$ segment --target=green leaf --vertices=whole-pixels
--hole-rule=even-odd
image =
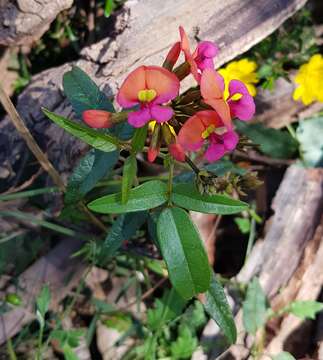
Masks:
[[[184,326],[180,328],[180,332],[178,337],[175,341],[171,343],[171,349],[172,359],[187,359],[191,358],[198,345],[198,341],[196,337],[192,335],[192,333],[189,327],[188,326]]]
[[[146,220],[148,213],[144,211],[136,213],[124,214],[120,215],[117,219],[113,224],[100,249],[99,256],[99,261],[101,264],[106,261],[110,258],[114,256],[122,245],[125,240],[129,240],[143,224]]]
[[[204,307],[207,312],[211,317],[216,322],[223,332],[231,344],[236,343],[237,332],[233,316],[230,307],[228,303],[223,289],[221,285],[217,280],[214,273],[211,280],[211,285],[209,289],[205,295],[205,300]]]
[[[126,160],[124,164],[123,171],[122,184],[121,188],[122,190],[122,194],[121,198],[122,204],[126,204],[128,200],[129,194],[130,191],[133,185],[137,172],[137,162],[135,154],[131,154]]]
[[[115,6],[114,0],[105,0],[104,15],[105,17],[109,17],[111,14]]]
[[[139,152],[142,151],[143,147],[144,147],[148,129],[148,124],[146,124],[146,125],[140,128],[137,128],[134,133],[134,135],[132,139],[132,148],[135,152]]]
[[[192,304],[186,309],[184,314],[181,317],[181,325],[187,325],[191,329],[192,333],[195,333],[205,325],[207,321],[207,318],[205,314],[204,308],[200,301],[196,300],[195,300],[193,304]]]
[[[116,151],[106,153],[95,149],[91,149],[81,160],[78,166],[74,169],[73,173],[70,177],[68,182],[67,189],[65,197],[65,203],[68,204],[74,203],[78,201],[83,198],[85,194],[91,190],[95,186],[97,182],[105,176],[109,171],[113,169],[118,160],[118,152]]]
[[[193,184],[178,184],[174,186],[173,191],[171,198],[173,202],[177,205],[186,209],[204,213],[210,213],[226,215],[227,214],[233,214],[244,210],[249,206],[246,203],[236,200],[224,195],[201,195]]]
[[[284,352],[286,351],[282,352],[272,357],[273,360],[297,360],[288,352]]]
[[[288,312],[302,319],[310,319],[314,320],[317,313],[323,310],[323,304],[322,302],[312,301],[295,301],[291,303],[286,307],[286,312]]]
[[[174,319],[180,315],[186,303],[186,301],[176,292],[174,288],[170,290],[165,290],[162,299],[156,299],[154,303],[155,308],[147,310],[147,325],[153,332],[168,322]]]
[[[91,78],[82,70],[78,67],[74,66],[71,71],[66,72],[63,77],[63,84],[64,92],[68,99],[72,105],[75,112],[80,118],[83,111],[90,109],[94,109],[105,110],[111,112],[115,111],[111,101],[109,101],[106,95],[102,92]]]
[[[86,143],[99,150],[106,152],[110,152],[116,150],[118,145],[118,139],[112,136],[87,127],[83,125],[70,120],[64,117],[51,112],[44,108],[42,110],[47,117],[69,133],[74,136],[80,139]]]
[[[51,297],[50,291],[48,285],[44,285],[40,293],[36,299],[36,303],[37,309],[42,317],[43,319],[49,308]]]
[[[262,152],[267,155],[274,158],[283,158],[281,159],[291,158],[296,152],[298,148],[298,144],[296,140],[292,138],[288,132],[284,132],[280,130],[265,127],[261,124],[248,124],[238,120],[235,124],[238,131],[239,132],[245,135],[252,140],[255,144],[259,144]]]
[[[203,244],[197,231],[188,214],[183,209],[177,208],[167,208],[161,212],[158,220],[157,227],[158,240],[163,257],[166,263],[171,281],[174,287],[183,298],[189,299],[195,295],[206,291],[209,287],[211,274],[207,256]]]
[[[89,203],[88,208],[93,211],[101,213],[116,213],[114,214],[122,213],[135,212],[137,211],[146,210],[157,207],[161,205],[167,201],[167,188],[166,184],[158,180],[146,182],[137,187],[130,190],[127,204],[122,204],[121,199],[121,193],[104,196]]]
[[[246,331],[251,334],[255,335],[258,329],[259,329],[265,325],[267,318],[267,308],[266,297],[263,291],[259,282],[258,278],[254,278],[251,282],[248,287],[245,301],[243,303],[243,323]]]
[[[302,156],[306,166],[315,167],[323,167],[323,117],[312,118],[300,122],[296,132],[297,138],[300,143]]]

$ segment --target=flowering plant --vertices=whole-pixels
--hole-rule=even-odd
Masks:
[[[242,121],[250,121],[255,111],[255,104],[248,85],[237,79],[224,78],[214,68],[213,59],[219,52],[218,46],[209,41],[202,41],[192,52],[185,30],[180,26],[180,39],[171,48],[162,66],[143,65],[130,72],[121,85],[115,99],[122,110],[116,113],[113,105],[81,69],[75,67],[64,75],[64,90],[76,114],[82,117],[86,126],[44,109],[45,114],[53,121],[71,134],[81,139],[94,148],[80,164],[76,175],[72,174],[65,199],[67,206],[82,201],[85,194],[91,190],[102,177],[118,163],[119,153],[125,158],[120,193],[111,193],[109,188],[104,195],[87,202],[87,208],[96,214],[120,214],[113,226],[135,226],[135,231],[149,218],[156,236],[155,242],[165,261],[171,283],[179,296],[186,300],[203,293],[199,298],[211,316],[216,320],[231,342],[235,341],[236,336],[234,323],[222,289],[211,271],[206,252],[197,230],[191,220],[187,210],[224,215],[237,213],[247,208],[247,204],[235,198],[230,198],[227,193],[241,194],[245,185],[256,185],[256,180],[253,174],[219,176],[197,166],[196,161],[203,159],[211,163],[219,160],[238,146],[242,149],[246,142],[244,138],[241,142],[232,122],[236,118]],[[137,176],[137,159],[139,153],[146,153],[150,164],[160,157],[169,171],[167,183],[157,178],[150,181],[141,181]],[[190,74],[197,84],[180,94],[181,81]],[[174,176],[177,167],[184,167],[193,170],[185,180],[180,175]],[[118,243],[106,244],[112,256],[122,245],[123,237]],[[185,61],[175,67],[182,53]],[[256,79],[251,79],[249,83],[255,83]],[[191,181],[195,177],[195,184]]]

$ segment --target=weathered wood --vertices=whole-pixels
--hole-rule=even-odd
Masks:
[[[139,2],[129,1],[116,18],[116,30],[113,36],[83,50],[81,54],[81,60],[77,62],[104,90],[108,96],[112,95],[129,70],[141,64],[161,64],[169,48],[179,38],[178,27],[182,23],[190,36],[193,48],[194,29],[199,28],[199,38],[212,40],[219,44],[221,50],[216,62],[218,66],[244,52],[275,30],[285,20],[305,4],[306,0],[260,0],[256,2],[247,0],[229,0],[225,2],[210,0],[200,2],[189,0],[157,2],[153,0],[143,0]],[[71,116],[71,110],[61,91],[62,74],[69,69],[71,64],[66,65],[46,71],[34,77],[31,83],[19,97],[17,107],[32,132],[49,158],[63,175],[67,174],[74,165],[85,146],[68,135],[47,120],[39,109],[43,106],[67,116]],[[20,182],[18,170],[27,163],[28,153],[23,143],[5,117],[0,123],[1,141],[5,150],[0,152],[0,176],[3,180],[4,188]]]
[[[323,285],[323,216],[320,225],[317,229],[313,238],[308,244],[305,253],[303,261],[286,288],[278,295],[274,306],[280,308],[295,300],[317,300]],[[297,352],[297,345],[293,342],[301,340],[295,336],[295,340],[293,338],[296,331],[301,325],[303,321],[300,319],[292,315],[287,315],[284,318],[280,327],[279,331],[266,348],[266,352],[274,355],[285,350],[292,351],[293,349]]]
[[[35,298],[40,292],[43,285],[48,284],[51,290],[51,308],[56,310],[60,301],[67,295],[70,290],[78,284],[81,276],[84,271],[85,267],[78,259],[72,259],[71,255],[80,248],[81,244],[80,240],[74,239],[66,239],[58,245],[47,255],[38,260],[19,277],[19,289],[18,293],[23,301],[22,305],[0,316],[0,346],[9,338],[17,334],[23,326],[35,318],[34,304]]]
[[[274,199],[272,206],[274,214],[267,224],[268,229],[263,240],[259,240],[255,245],[246,264],[237,277],[238,282],[247,283],[257,275],[266,294],[272,302],[273,307],[277,309],[282,307],[294,299],[316,299],[323,284],[322,273],[322,225],[323,199],[323,169],[306,169],[296,165],[292,165],[287,170]],[[226,354],[230,357],[239,360],[246,359],[250,353],[250,341],[244,330],[242,318],[242,310],[240,309],[235,316],[235,320],[238,331],[237,345],[233,345]],[[282,340],[288,333],[288,322],[287,319],[280,336],[275,343],[273,339],[274,353],[282,344]],[[216,359],[219,354],[219,349],[214,349],[209,359]],[[213,336],[213,342],[220,338],[216,327]],[[279,296],[280,289],[286,289]],[[297,323],[293,320],[292,324]]]
[[[267,295],[271,297],[277,293],[280,288],[286,285],[298,266],[304,250],[308,242],[312,238],[319,223],[323,207],[323,169],[307,169],[293,164],[287,171],[274,199],[272,206],[274,213],[269,229],[261,245],[256,248],[252,252],[246,265],[239,274],[237,280],[243,282],[248,282],[253,276],[258,275],[261,283]]]
[[[0,45],[14,46],[21,45],[28,45],[37,40],[47,31],[51,23],[56,17],[58,13],[72,6],[73,0],[20,0],[16,1],[10,0],[0,0]]]

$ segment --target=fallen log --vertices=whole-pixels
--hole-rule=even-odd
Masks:
[[[250,281],[254,276],[258,276],[263,289],[270,300],[274,298],[282,288],[287,287],[289,283],[298,272],[305,272],[304,266],[303,258],[312,246],[314,240],[317,245],[316,231],[320,231],[318,228],[322,214],[323,206],[323,169],[306,169],[294,164],[287,171],[273,202],[272,207],[275,213],[270,221],[269,229],[263,240],[254,247],[246,265],[237,276],[237,280],[243,283]],[[250,353],[250,341],[244,331],[242,321],[242,309],[236,315],[239,337],[237,343],[241,344],[232,346],[229,353],[237,359],[245,359]],[[323,286],[323,282],[316,284],[317,276],[310,278],[306,276],[306,286],[311,287]],[[315,298],[319,295],[314,292],[311,296]],[[315,273],[321,269],[315,268]],[[295,300],[296,295],[289,300]],[[240,346],[245,345],[244,349]]]
[[[28,45],[41,38],[41,37],[48,29],[51,23],[60,12],[72,6],[74,0],[54,0],[50,1],[46,0],[20,0],[16,1],[8,0],[0,0],[0,45],[11,46],[24,45]]]
[[[318,297],[320,290],[323,286],[322,269],[322,223],[323,201],[323,169],[307,169],[293,164],[287,170],[274,199],[272,206],[274,214],[267,222],[267,231],[263,239],[258,240],[253,249],[246,264],[235,278],[239,282],[247,284],[254,276],[258,276],[261,284],[273,307],[277,309],[296,299],[309,300],[314,300]],[[237,344],[230,347],[224,355],[238,360],[246,359],[250,354],[250,338],[245,334],[242,318],[242,310],[240,309],[235,316],[235,320],[239,334]],[[273,339],[268,350],[275,352],[283,348],[284,341],[295,327],[288,324],[300,325],[300,321],[291,316],[287,316],[286,321],[284,320],[277,340]],[[213,326],[213,331],[212,335],[205,333],[204,338],[208,344],[211,340],[215,345],[220,337],[218,328]],[[219,348],[214,348],[211,352],[210,359],[215,359],[219,354]],[[208,326],[208,332],[212,325],[212,320]],[[285,290],[280,294],[281,288]]]
[[[114,94],[118,86],[128,72],[139,64],[161,64],[169,48],[178,38],[178,25],[183,24],[191,38],[193,47],[194,30],[199,29],[198,36],[203,39],[213,40],[219,45],[221,50],[215,65],[219,66],[247,50],[275,30],[289,17],[305,4],[307,0],[260,0],[256,3],[249,1],[230,0],[225,2],[204,1],[200,3],[193,0],[182,0],[175,3],[171,0],[166,0],[162,4],[153,0],[129,1],[116,17],[116,28],[112,36],[84,49],[81,54],[81,58],[76,64],[85,70],[110,97]],[[51,69],[34,76],[30,84],[18,98],[17,108],[31,132],[62,176],[67,175],[73,167],[86,147],[47,120],[39,109],[43,106],[66,116],[72,116],[71,109],[62,92],[62,74],[71,68],[71,63]],[[6,116],[0,123],[1,138],[0,173],[3,190],[22,181],[23,175],[19,170],[25,167],[30,155],[24,144]]]

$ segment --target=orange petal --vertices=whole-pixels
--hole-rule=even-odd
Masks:
[[[232,129],[232,123],[229,105],[228,105],[226,101],[222,99],[217,99],[213,99],[203,100],[214,109],[220,117],[227,129]]]
[[[119,105],[125,108],[128,108],[138,104],[138,92],[146,88],[146,66],[140,66],[129,74],[121,86],[117,96],[117,101]]]
[[[181,25],[179,29],[181,40],[181,48],[184,53],[185,57],[185,60],[190,64],[191,72],[197,82],[200,82],[200,75],[198,72],[198,68],[190,49],[189,42],[188,38],[184,29]]]
[[[187,55],[191,55],[192,57],[190,49],[189,42],[188,38],[184,29],[182,26],[179,26],[179,30],[181,39],[181,47],[185,55],[185,58]]]
[[[178,79],[175,74],[164,68],[157,66],[146,66],[146,89],[153,89],[157,92],[157,96],[154,101],[159,104],[165,103],[174,98],[178,95],[179,91],[180,83]]]
[[[216,70],[209,69],[205,69],[202,74],[200,84],[202,97],[206,100],[215,98],[218,99],[222,99],[223,97],[223,91],[219,83],[219,80],[215,71]]]

